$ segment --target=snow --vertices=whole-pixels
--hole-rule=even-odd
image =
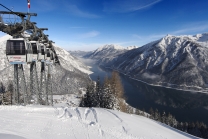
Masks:
[[[186,40],[187,40],[199,43],[200,44],[203,46],[207,46],[208,44],[208,33],[202,33],[204,34],[189,35],[183,35],[177,36],[169,35],[169,34],[163,38],[162,38],[160,43],[158,44],[164,46],[168,45],[172,42],[174,42],[174,41],[170,41],[172,40],[175,40],[175,42],[177,42],[179,45],[180,46],[182,41],[183,43],[185,39]]]
[[[130,50],[138,48],[138,46],[129,46],[125,49]]]
[[[98,51],[102,51],[104,49],[110,49],[123,50],[124,48],[123,47],[118,45],[112,44],[108,45],[110,44],[107,44],[103,46],[98,48],[97,51],[98,53]]]
[[[55,47],[56,53],[57,53],[63,67],[68,70],[71,71],[78,69],[79,70],[84,73],[89,74],[93,73],[82,63],[76,58],[74,57],[68,52],[60,47],[56,46],[58,45],[53,44]]]
[[[122,112],[105,109],[97,108],[63,107],[37,106],[31,105],[29,106],[0,106],[0,124],[1,128],[0,133],[0,138],[9,139],[43,139],[47,138],[54,139],[116,139],[161,139],[165,138],[170,139],[178,139],[197,138],[193,136],[177,130],[170,127],[161,123],[154,121],[142,116],[134,115],[127,114]]]
[[[5,35],[1,37],[0,38],[0,42],[7,40],[12,38],[13,37],[9,35]]]

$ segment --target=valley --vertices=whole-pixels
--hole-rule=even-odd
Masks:
[[[208,124],[208,118],[207,120],[208,112],[208,111],[206,107],[208,106],[208,94],[199,92],[186,91],[169,88],[158,86],[153,86],[140,81],[134,80],[130,78],[126,75],[120,73],[120,75],[123,85],[125,93],[125,95],[127,98],[127,103],[136,108],[138,108],[147,112],[149,112],[150,108],[157,109],[161,113],[165,112],[166,114],[170,113],[175,116],[178,121],[183,122],[197,122],[195,121],[203,122],[207,124]],[[98,65],[96,61],[91,59],[87,59],[79,58],[82,62],[89,66],[91,71],[93,72],[90,76],[92,80],[96,81],[98,76],[100,77],[101,81],[103,81],[106,76],[110,76],[112,71],[111,69],[103,67]]]

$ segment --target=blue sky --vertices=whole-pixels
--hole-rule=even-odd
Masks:
[[[37,27],[46,27],[50,30],[44,32],[49,35],[49,39],[55,41],[57,45],[68,50],[81,50],[90,51],[106,44],[117,44],[125,47],[134,45],[141,46],[147,43],[161,38],[168,34],[175,35],[195,35],[193,34],[208,32],[208,0],[31,0],[31,5],[30,12],[34,12],[38,14],[37,18],[32,16],[31,21],[37,22]],[[0,3],[16,11],[27,12],[27,0],[0,0]],[[0,7],[0,10],[6,11],[3,7]],[[4,35],[0,32],[0,36]]]

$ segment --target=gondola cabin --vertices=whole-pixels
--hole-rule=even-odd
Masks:
[[[6,47],[6,55],[8,60],[10,64],[22,64],[31,63],[32,61],[32,47],[29,41],[24,40],[26,39],[20,38],[14,38],[16,39],[11,39],[7,40]]]
[[[30,41],[32,48],[33,53],[32,57],[32,61],[37,61],[38,57],[38,43],[35,41]]]
[[[45,56],[46,46],[43,44],[39,44],[38,47],[38,61],[44,62],[45,60]]]

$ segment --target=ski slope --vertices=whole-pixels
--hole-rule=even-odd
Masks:
[[[65,107],[27,106],[0,106],[0,139],[66,139],[178,139],[197,138],[193,136],[177,130],[163,124],[154,121],[144,117],[136,115],[132,115],[120,112],[106,109],[96,108]]]

